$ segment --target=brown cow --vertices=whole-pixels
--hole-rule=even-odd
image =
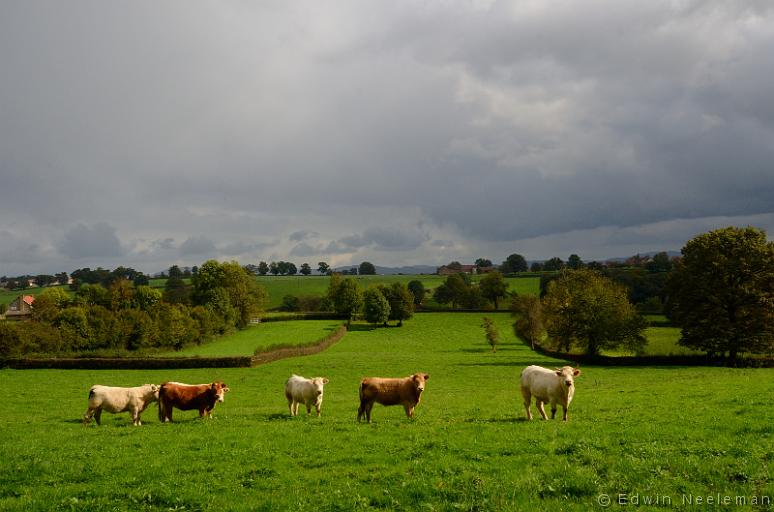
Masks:
[[[359,387],[360,406],[358,410],[358,422],[365,415],[369,424],[371,420],[371,411],[375,401],[385,406],[398,405],[403,405],[408,418],[413,417],[414,408],[418,405],[425,387],[425,381],[429,379],[429,375],[424,373],[419,373],[403,378],[381,378],[375,377],[362,379]]]
[[[199,409],[200,418],[208,415],[211,419],[211,413],[216,403],[224,401],[224,394],[230,390],[223,382],[219,381],[208,384],[191,385],[174,382],[166,382],[161,385],[158,402],[159,420],[163,422],[172,422],[173,407],[183,410]]]

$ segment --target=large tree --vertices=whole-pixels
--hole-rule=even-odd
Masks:
[[[521,254],[515,254],[515,253],[508,256],[504,262],[500,265],[500,270],[504,273],[526,272],[528,268],[526,260]]]
[[[540,298],[534,295],[522,295],[514,297],[511,306],[515,320],[513,326],[515,334],[524,340],[529,342],[533,350],[536,344],[540,343],[545,333],[545,328],[543,322],[542,306]]]
[[[349,326],[353,318],[361,309],[363,302],[362,294],[356,281],[351,278],[342,278],[337,274],[331,275],[331,277],[326,297],[326,301],[336,313],[347,318],[347,325]]]
[[[376,287],[372,287],[365,290],[363,294],[363,317],[367,322],[375,324],[382,324],[386,326],[391,313],[390,304],[380,289]]]
[[[414,297],[414,302],[415,306],[421,304],[424,298],[426,291],[424,286],[422,282],[418,280],[413,280],[408,283],[407,287]]]
[[[601,350],[620,347],[639,352],[647,342],[642,333],[648,323],[628,300],[628,293],[625,287],[595,272],[587,270],[564,270],[559,278],[549,283],[547,292],[543,300],[544,319],[549,336],[556,346],[569,351],[574,347],[579,348],[589,355],[597,355]]]
[[[209,260],[202,265],[196,275],[192,278],[193,290],[192,298],[196,304],[206,306],[226,317],[232,317],[231,308],[233,308],[233,320],[236,326],[240,328],[246,327],[252,319],[259,314],[266,299],[265,291],[256,281],[250,273],[246,271],[235,261],[224,263],[220,263],[214,260]]]
[[[330,272],[330,267],[326,262],[320,261],[322,262],[318,262],[318,266],[317,270],[320,274],[324,275],[328,275]]]
[[[508,287],[503,275],[497,271],[493,271],[484,275],[479,282],[479,286],[481,294],[485,298],[494,304],[495,309],[498,309],[498,300],[506,295]]]
[[[376,275],[376,268],[371,262],[365,261],[359,265],[358,271],[359,275]]]
[[[303,263],[300,268],[300,273],[305,276],[307,276],[311,274],[312,270],[309,264],[307,263]]]
[[[409,319],[413,316],[414,308],[414,296],[409,290],[406,284],[400,282],[396,282],[387,287],[382,286],[381,290],[390,305],[390,312],[389,319],[398,321],[398,326],[402,326],[403,320]]]
[[[765,353],[774,350],[774,243],[767,241],[765,232],[761,229],[728,227],[700,235],[690,240],[682,250],[682,257],[677,263],[668,281],[669,308],[674,319],[682,329],[681,345],[715,354],[726,354],[731,365],[740,353]]]

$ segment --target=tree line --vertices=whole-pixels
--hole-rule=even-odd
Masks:
[[[662,290],[665,312],[681,330],[680,345],[726,359],[731,366],[736,363],[741,354],[774,356],[774,242],[768,242],[765,231],[750,227],[744,228],[728,227],[697,236],[686,244],[679,259],[667,260],[663,256],[649,261],[642,274],[628,275],[627,279],[622,279],[622,274],[603,269],[566,269],[541,284],[541,297],[523,296],[514,298],[512,306],[515,317],[514,330],[519,337],[533,344],[546,343],[559,350],[576,350],[595,356],[606,349],[622,348],[639,353],[644,349],[646,341],[643,335],[647,323],[631,302],[631,282],[643,287],[648,284]],[[642,276],[656,276],[648,280]]]
[[[264,276],[268,274],[275,276],[279,275],[284,276],[291,276],[299,274],[306,276],[311,275],[313,271],[312,266],[308,263],[302,263],[298,268],[294,263],[280,260],[269,262],[261,261],[258,265],[252,264],[245,265],[246,270],[254,275]],[[348,269],[345,269],[338,273],[346,275],[376,275],[376,267],[370,262],[364,261],[358,266],[354,266]],[[316,273],[323,275],[332,275],[334,271],[327,262],[322,261],[317,263]]]
[[[142,349],[180,349],[189,344],[205,342],[214,336],[245,327],[262,311],[266,296],[264,289],[236,262],[221,263],[211,259],[204,263],[191,278],[191,283],[182,285],[186,292],[167,286],[164,291],[142,284],[137,285],[127,275],[111,280],[109,284],[80,282],[71,296],[61,287],[44,289],[36,298],[32,312],[32,320],[28,322],[0,322],[0,357],[20,356],[32,353],[57,353],[103,351],[136,351]],[[170,275],[176,275],[175,268],[170,268]]]

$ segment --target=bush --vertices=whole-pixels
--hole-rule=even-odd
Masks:
[[[301,310],[300,306],[300,302],[298,297],[291,295],[285,295],[282,299],[281,305],[279,307],[279,311],[292,312],[296,312]]]

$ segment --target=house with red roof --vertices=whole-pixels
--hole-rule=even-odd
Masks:
[[[35,297],[31,295],[23,295],[18,297],[10,303],[6,312],[5,317],[8,320],[21,320],[30,318],[32,311],[32,307],[35,300]]]

